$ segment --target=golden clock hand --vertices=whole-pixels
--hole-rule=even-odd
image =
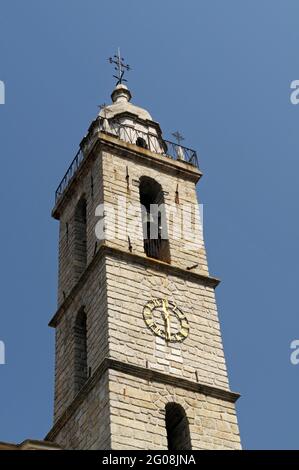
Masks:
[[[165,323],[166,335],[166,339],[170,340],[170,315],[168,309],[168,302],[167,300],[163,300],[163,307]]]
[[[168,301],[165,299],[163,299],[163,309],[165,316],[165,317],[169,317],[169,313],[167,309],[168,307]]]

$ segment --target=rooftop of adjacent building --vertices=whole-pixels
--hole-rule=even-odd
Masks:
[[[42,440],[37,440],[27,439],[18,444],[4,442],[0,442],[0,450],[60,450],[61,448],[57,445],[51,442]]]

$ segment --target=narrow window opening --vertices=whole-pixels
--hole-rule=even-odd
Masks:
[[[147,149],[148,147],[147,143],[146,143],[145,139],[141,138],[143,137],[138,137],[136,141],[136,145],[143,148]]]
[[[83,386],[86,381],[88,376],[87,359],[87,337],[86,318],[86,314],[83,307],[79,312],[76,318],[74,328],[74,356],[75,354],[74,363],[74,389],[76,395]]]
[[[163,191],[161,185],[152,178],[144,176],[140,180],[140,200],[142,211],[142,220],[144,244],[144,250],[147,256],[153,258],[161,260],[170,263],[170,253],[166,219],[166,215]]]
[[[87,245],[86,222],[86,201],[83,197],[78,203],[75,210],[74,221],[74,264],[75,278],[77,281],[84,271],[86,267],[87,261]]]
[[[181,405],[174,403],[168,403],[165,410],[166,412],[165,416],[166,426],[168,445],[168,450],[192,450],[191,442],[189,426],[189,422],[184,409]]]

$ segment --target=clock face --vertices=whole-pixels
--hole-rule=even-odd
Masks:
[[[156,298],[151,300],[144,306],[143,315],[145,322],[149,329],[156,335],[164,339],[168,342],[181,342],[188,336],[190,327],[187,319],[184,313],[172,302],[165,299]]]

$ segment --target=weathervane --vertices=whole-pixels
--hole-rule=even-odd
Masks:
[[[123,78],[125,71],[127,71],[131,70],[131,67],[127,64],[124,63],[124,58],[121,57],[120,52],[120,48],[118,48],[118,54],[113,56],[113,58],[111,57],[108,59],[111,64],[115,64],[116,65],[115,70],[117,71],[117,75],[113,75],[113,77],[117,79],[117,81],[116,85],[123,83],[121,82],[126,82],[127,80]]]
[[[184,138],[179,132],[180,131],[175,131],[177,132],[172,133],[172,137],[173,135],[177,141],[177,144],[180,146],[182,140],[183,142]]]

